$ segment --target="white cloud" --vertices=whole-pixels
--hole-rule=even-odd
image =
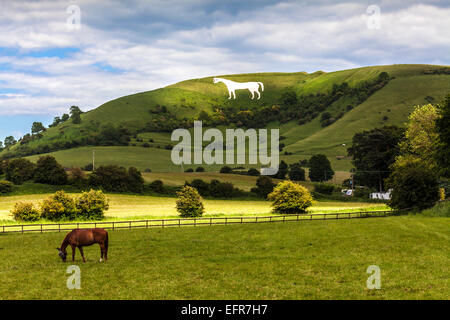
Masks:
[[[76,1],[81,9],[81,30],[69,30],[66,25],[68,1],[22,2],[3,1],[0,13],[0,47],[19,50],[18,54],[0,56],[0,83],[3,88],[21,92],[16,95],[0,95],[0,114],[21,113],[35,113],[58,114],[75,104],[87,111],[109,100],[120,96],[153,89],[186,79],[221,74],[272,71],[330,71],[370,64],[407,63],[448,63],[450,57],[450,8],[438,7],[437,3],[404,5],[399,0],[391,6],[381,3],[381,30],[368,30],[367,25],[366,5],[359,2],[336,4],[286,2],[256,6],[250,10],[250,5],[238,4],[234,13],[223,6],[213,9],[216,2],[208,1],[163,1],[106,2]],[[54,48],[78,48],[75,52],[60,56],[38,56],[35,52]],[[109,68],[121,71],[112,73]]]

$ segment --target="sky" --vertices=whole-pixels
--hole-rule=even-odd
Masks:
[[[0,141],[10,134],[17,138],[29,132],[33,121],[41,121],[47,126],[54,118],[68,112],[69,107],[76,104],[84,111],[91,110],[112,99],[139,92],[152,90],[183,80],[208,76],[238,73],[265,72],[333,71],[371,65],[414,63],[450,65],[450,1],[405,1],[401,0],[341,1],[318,0],[314,1],[287,0],[283,1],[253,0],[138,0],[116,1],[59,0],[40,1],[0,0]]]

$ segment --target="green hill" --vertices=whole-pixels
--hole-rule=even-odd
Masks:
[[[192,121],[201,117],[205,123],[221,128],[237,126],[279,128],[284,146],[281,158],[290,163],[309,157],[314,154],[323,153],[329,156],[335,170],[347,170],[351,168],[350,160],[337,160],[336,156],[345,155],[354,133],[386,125],[403,125],[415,105],[440,102],[446,94],[450,94],[450,67],[427,65],[393,65],[360,68],[327,73],[319,71],[314,73],[260,73],[216,76],[240,82],[259,81],[264,83],[264,90],[260,100],[252,100],[248,90],[236,90],[237,100],[229,100],[227,90],[223,84],[213,84],[212,77],[188,80],[155,90],[122,97],[108,102],[91,111],[81,114],[81,124],[73,124],[71,120],[47,129],[40,137],[23,144],[19,143],[1,152],[0,157],[33,156],[50,152],[66,166],[84,166],[92,160],[92,149],[97,150],[98,164],[115,163],[125,166],[133,165],[141,169],[150,168],[154,171],[180,171],[180,167],[172,164],[170,160],[170,132],[175,128],[192,125]],[[99,134],[108,123],[132,139],[124,142],[113,141],[99,142]],[[377,81],[384,71],[390,78],[381,84]],[[288,99],[293,92],[298,101],[290,105]],[[323,118],[331,119],[325,126]],[[209,169],[217,170],[220,165]]]

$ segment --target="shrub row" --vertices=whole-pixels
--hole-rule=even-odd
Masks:
[[[11,213],[16,221],[36,221],[42,218],[53,221],[62,221],[78,219],[89,220],[101,220],[104,216],[104,211],[109,209],[108,201],[105,195],[102,191],[92,189],[88,192],[84,192],[79,196],[75,198],[71,197],[63,191],[59,191],[42,201],[38,210],[33,204],[28,202],[17,202],[11,212]]]

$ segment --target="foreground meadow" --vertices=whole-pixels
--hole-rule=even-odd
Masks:
[[[107,194],[111,208],[105,212],[106,219],[142,219],[178,217],[175,204],[177,198],[167,197],[115,194]],[[207,199],[204,201],[205,207],[205,212],[204,216],[224,216],[266,215],[271,214],[270,202],[262,200],[223,200]],[[321,201],[314,204],[310,209],[311,213],[324,212],[350,211],[369,210],[387,210],[386,204],[378,203],[350,202],[326,201]],[[35,194],[31,195],[5,196],[0,197],[0,223],[7,223],[13,221],[10,212],[16,202],[23,201],[32,202],[38,205],[43,199],[47,198],[50,194]]]
[[[99,246],[95,245],[84,249],[88,262],[83,264],[77,251],[75,264],[81,268],[81,290],[67,290],[67,268],[72,262],[62,263],[55,248],[61,243],[65,233],[23,234],[0,234],[0,299],[447,299],[450,295],[449,247],[450,225],[448,218],[423,218],[416,215],[384,218],[221,226],[186,228],[149,229],[110,231],[109,260],[105,263],[99,263]],[[381,268],[381,290],[370,290],[366,288],[367,267],[375,264]]]

